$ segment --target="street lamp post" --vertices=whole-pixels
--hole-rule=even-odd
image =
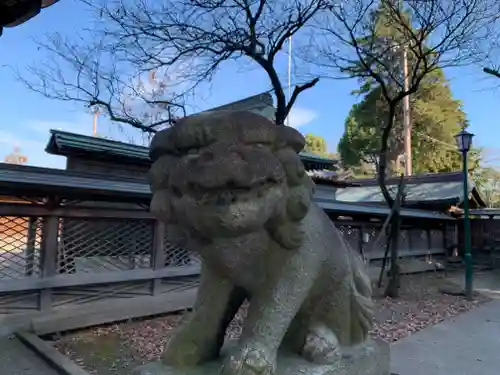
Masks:
[[[473,272],[472,265],[471,244],[470,225],[468,201],[469,192],[468,185],[468,169],[467,156],[472,144],[472,140],[474,134],[467,132],[464,127],[462,131],[455,136],[457,146],[462,155],[463,166],[462,170],[463,174],[463,193],[464,197],[463,201],[464,219],[463,226],[464,224],[464,259],[466,264],[465,283],[465,293],[467,300],[472,300],[473,288]]]

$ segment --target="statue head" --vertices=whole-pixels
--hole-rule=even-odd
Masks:
[[[307,213],[311,202],[313,183],[307,175],[298,154],[304,146],[305,141],[302,135],[293,128],[276,125],[265,117],[246,111],[220,111],[191,116],[181,120],[173,127],[157,132],[150,145],[150,156],[153,162],[149,175],[153,196],[150,209],[160,219],[168,223],[177,224],[202,237],[238,236],[265,228],[274,233],[280,232],[280,228],[301,221]]]

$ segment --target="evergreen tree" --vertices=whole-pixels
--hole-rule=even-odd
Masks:
[[[472,178],[482,195],[488,207],[492,208],[496,208],[500,207],[500,172],[498,169],[491,167],[480,167],[475,169],[473,175],[472,173]]]
[[[326,140],[323,137],[311,134],[306,134],[305,137],[305,141],[306,141],[305,145],[304,150],[305,151],[321,156],[325,156],[328,152],[328,148]]]
[[[411,96],[410,107],[412,130],[412,159],[414,173],[455,171],[461,168],[461,157],[456,149],[454,136],[463,126],[467,126],[466,116],[462,109],[461,102],[453,98],[451,90],[442,70],[437,69],[426,76],[415,94]],[[380,87],[372,84],[360,103],[353,106],[346,120],[344,133],[339,143],[338,148],[343,164],[347,167],[358,167],[365,163],[376,164],[380,142],[381,131],[387,120],[387,106],[380,91]],[[397,172],[398,156],[403,153],[403,149],[401,108],[398,109],[393,132],[389,143],[388,162],[393,172]]]

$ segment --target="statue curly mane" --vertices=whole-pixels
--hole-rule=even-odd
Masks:
[[[209,148],[218,142],[229,150],[237,150],[243,147],[256,147],[247,154],[240,155],[246,165],[254,165],[254,180],[264,180],[274,173],[275,177],[272,183],[282,186],[283,197],[272,203],[278,207],[264,222],[260,223],[279,244],[288,249],[298,248],[302,244],[303,236],[301,222],[308,212],[312,199],[314,184],[306,173],[298,152],[303,148],[305,141],[301,134],[292,128],[274,125],[270,120],[250,112],[221,111],[188,117],[182,120],[174,127],[163,130],[155,136],[151,146],[151,157],[155,161],[149,175],[154,196],[152,205],[153,211],[160,217],[175,224],[175,201],[182,192],[189,192],[189,186],[196,178],[189,170],[189,160],[214,157]],[[221,164],[214,169],[223,176],[218,179],[211,176],[212,181],[198,182],[201,188],[209,190],[215,187],[226,191],[247,188],[247,193],[258,193],[259,185],[246,181],[235,173],[231,174],[230,165],[224,165],[225,159],[221,157]],[[259,164],[274,164],[274,170],[263,168]],[[200,204],[208,197],[201,194],[197,198]],[[259,152],[263,153],[260,157],[250,154]],[[186,183],[179,183],[183,178],[191,181]]]
[[[275,154],[282,164],[286,174],[286,181],[288,188],[286,197],[286,209],[283,215],[270,221],[266,227],[273,238],[284,247],[288,249],[298,248],[302,244],[304,232],[301,224],[302,220],[306,215],[310,207],[314,190],[314,184],[310,177],[306,174],[301,160],[298,154],[290,147],[286,147],[276,151]]]

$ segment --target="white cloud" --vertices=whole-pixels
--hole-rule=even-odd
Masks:
[[[306,108],[296,107],[292,107],[291,111],[289,115],[289,126],[297,128],[304,126],[308,124],[317,118],[318,114],[312,110]]]

